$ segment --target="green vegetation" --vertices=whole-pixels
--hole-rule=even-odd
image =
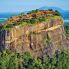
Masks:
[[[55,15],[60,16],[61,16],[60,12],[57,10],[55,10]]]
[[[37,18],[33,18],[29,20],[24,20],[13,22],[12,23],[1,26],[0,27],[0,31],[4,30],[8,30],[16,26],[22,26],[29,25],[33,25],[37,23],[43,22],[47,22],[47,24],[49,20],[53,18],[54,19],[58,17],[56,16],[49,17],[51,18],[49,19],[45,17],[44,16]]]
[[[64,28],[65,30],[65,34],[68,40],[69,40],[69,26],[65,26]]]
[[[21,26],[27,25],[31,25],[41,22],[48,20],[44,17],[40,17],[38,18],[33,18],[29,20],[22,20],[17,22],[13,22],[10,24],[4,25],[0,27],[0,31],[3,30],[8,30],[16,26],[21,25],[19,26],[23,25]]]
[[[53,11],[53,9],[48,9],[48,11]]]
[[[26,14],[36,13],[40,10],[38,9],[34,10],[33,10]]]
[[[48,35],[44,37],[43,42],[45,46],[49,46],[50,40],[50,39]]]
[[[30,19],[24,19],[16,21],[10,20],[12,21],[8,21],[11,23],[9,25],[8,23],[0,27],[0,31],[4,30],[8,30],[18,25],[22,26],[20,25],[24,26],[25,25],[29,25],[31,24],[31,25],[42,22],[47,22],[49,18],[49,21],[52,17],[53,19],[57,17],[55,16],[59,16],[61,14],[56,10],[55,12],[51,9],[49,9],[49,11],[53,11],[55,13],[56,12],[57,13],[53,16],[51,16],[47,18],[47,16],[42,16],[36,17],[35,13],[36,13],[40,11],[37,9],[35,10],[33,10],[27,14],[21,13],[20,16],[21,18],[21,16],[30,14],[31,16],[31,13],[34,13],[32,16],[34,17]],[[9,20],[11,19],[7,19]],[[11,18],[12,18],[12,17],[11,16]],[[25,23],[26,23],[27,24],[25,24]]]
[[[17,54],[12,52],[8,50],[6,50],[1,53],[0,54],[0,69],[69,69],[69,51],[65,51],[58,54],[57,52],[51,59],[48,55],[44,55],[42,59],[40,58],[33,58],[33,57],[30,53],[26,52],[25,53],[21,55],[18,53]]]
[[[55,15],[60,16],[61,16],[60,12],[57,10],[55,10]],[[54,13],[53,9],[48,9],[49,11],[53,11]]]

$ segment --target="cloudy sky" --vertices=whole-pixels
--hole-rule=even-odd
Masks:
[[[37,9],[44,6],[49,6],[50,8],[50,6],[54,7],[58,7],[65,10],[69,10],[69,0],[1,0],[0,3],[0,12],[21,12],[30,10],[35,9]]]

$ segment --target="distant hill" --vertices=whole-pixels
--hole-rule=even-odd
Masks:
[[[60,8],[56,7],[48,7],[44,6],[44,7],[39,8],[39,10],[46,10],[50,9],[57,10],[60,12],[64,19],[69,19],[69,10],[64,10]]]
[[[0,18],[10,18],[11,16],[15,16],[19,14],[20,13],[0,13]]]
[[[44,6],[38,9],[41,10],[46,10],[50,9],[57,10],[60,12],[64,19],[69,19],[69,10],[64,10],[60,8],[56,7],[50,7]],[[0,13],[0,18],[10,18],[11,16],[15,16],[20,14],[21,12],[19,13]],[[22,13],[26,13],[25,14],[31,11],[23,11]]]

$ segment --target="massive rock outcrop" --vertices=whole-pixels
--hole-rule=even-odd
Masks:
[[[60,16],[56,16],[55,19],[50,18],[49,20],[50,21],[37,23],[33,25],[27,25],[23,26],[19,25],[21,26],[18,25],[14,27],[9,30],[2,30],[0,33],[0,51],[2,51],[4,49],[9,49],[15,52],[19,53],[30,52],[32,55],[40,57],[41,56],[44,54],[49,54],[47,55],[52,56],[55,52],[63,50],[65,50],[69,49],[69,45],[68,41],[67,41],[64,33],[63,22],[62,18]]]

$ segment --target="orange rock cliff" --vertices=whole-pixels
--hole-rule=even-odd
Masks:
[[[0,32],[0,51],[5,50],[3,49],[8,49],[18,53],[30,52],[33,56],[37,56],[39,57],[43,55],[44,54],[48,54],[50,56],[54,54],[54,53],[58,51],[65,50],[69,49],[69,44],[67,40],[66,39],[63,25],[63,21],[62,17],[54,15],[54,12],[46,11],[39,11],[41,12],[37,12],[35,15],[35,13],[19,16],[15,16],[9,19],[5,24],[5,25],[8,24],[12,24],[17,22],[18,23],[21,19],[21,21],[24,20],[29,20],[33,18],[44,16],[49,20],[45,21],[44,21],[36,23],[32,25],[32,24],[21,25],[17,25],[8,30],[5,30],[5,29]]]

